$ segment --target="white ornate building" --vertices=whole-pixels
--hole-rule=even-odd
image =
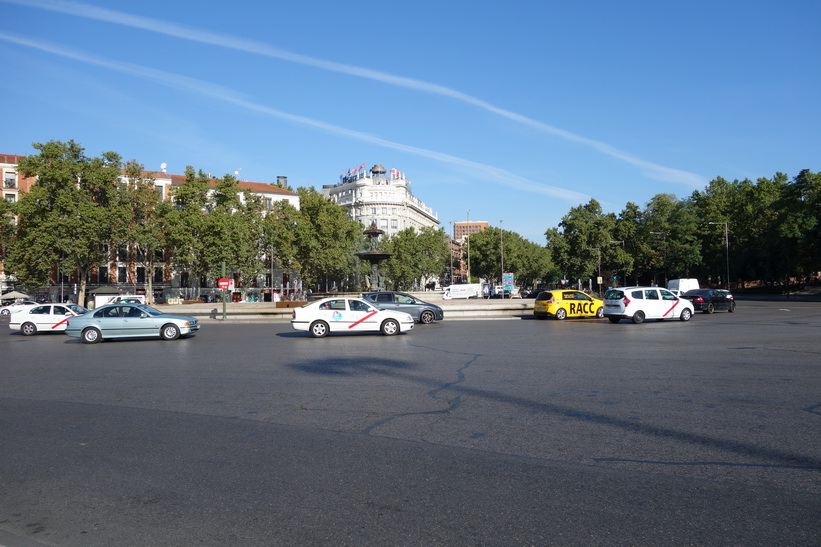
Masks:
[[[418,231],[425,227],[438,228],[440,224],[433,210],[412,194],[410,182],[404,174],[395,169],[388,172],[380,165],[375,165],[368,171],[363,163],[358,169],[351,169],[342,174],[338,184],[322,186],[321,194],[348,210],[350,217],[367,227],[373,223],[387,235],[393,235],[407,228],[413,228]]]

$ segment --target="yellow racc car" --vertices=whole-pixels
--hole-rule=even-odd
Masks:
[[[574,290],[553,290],[540,292],[536,297],[533,310],[534,316],[540,319],[551,317],[562,320],[568,317],[589,317],[604,318],[604,301],[594,298],[583,292]]]

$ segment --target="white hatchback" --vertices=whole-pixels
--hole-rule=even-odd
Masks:
[[[630,319],[635,323],[641,323],[646,319],[653,319],[660,320],[677,318],[683,321],[689,321],[693,314],[693,304],[687,300],[680,298],[667,289],[656,287],[623,287],[610,289],[605,293],[604,302],[604,314],[612,323],[616,323],[623,319]]]

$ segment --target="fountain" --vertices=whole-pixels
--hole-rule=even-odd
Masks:
[[[378,240],[381,235],[385,233],[383,230],[377,228],[374,221],[370,226],[362,232],[368,239],[367,245],[368,250],[358,252],[354,254],[360,258],[367,261],[371,264],[371,272],[370,276],[366,276],[366,289],[375,291],[385,290],[385,281],[384,276],[378,271],[378,263],[390,257],[393,253],[382,252],[377,249]]]

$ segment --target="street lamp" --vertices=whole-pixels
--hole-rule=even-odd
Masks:
[[[730,290],[729,262],[729,250],[728,227],[728,222],[710,222],[707,224],[714,225],[724,225],[725,233],[725,244],[726,266],[726,282],[727,290]]]
[[[651,234],[656,235],[661,235],[662,237],[663,245],[664,249],[663,254],[664,280],[665,287],[667,284],[667,280],[666,257],[666,252],[667,248],[666,243],[666,232],[650,232]]]
[[[453,221],[450,221],[451,231],[448,246],[450,257],[449,283],[449,285],[453,285],[453,253],[454,229],[454,225]]]
[[[500,247],[501,269],[501,279],[502,285],[504,285],[504,261],[503,238],[503,227],[502,229],[503,220],[500,220]]]
[[[467,219],[465,228],[466,232],[465,238],[468,256],[467,257],[467,283],[470,283],[470,258],[469,237],[470,233],[469,222],[470,224],[469,217],[470,211],[471,210],[467,209]]]

